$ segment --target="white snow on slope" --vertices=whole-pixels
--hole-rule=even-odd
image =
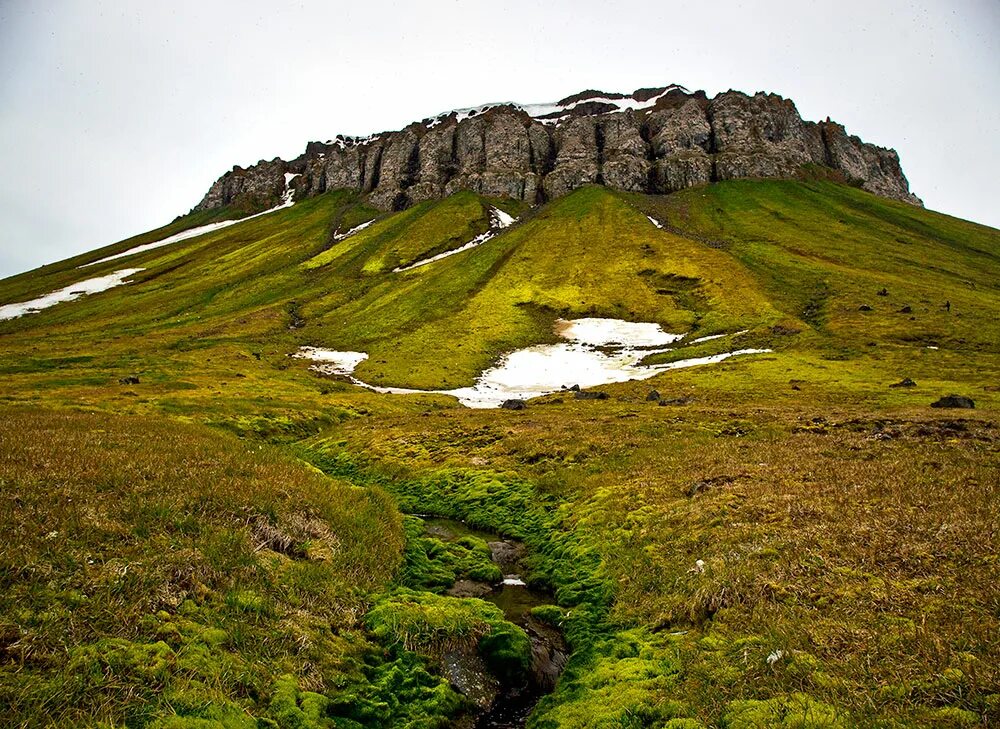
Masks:
[[[129,282],[126,278],[145,269],[141,268],[129,268],[116,271],[107,275],[85,280],[29,301],[0,306],[0,321],[12,319],[28,314],[33,314],[62,302],[67,302],[75,300],[85,295],[98,293]]]
[[[372,219],[361,224],[343,233],[338,233],[334,235],[334,240],[339,241],[343,240],[366,228],[375,222],[376,219]]]
[[[650,216],[646,216],[649,221],[658,229],[663,229],[663,225],[657,220]]]
[[[188,229],[164,239],[158,241],[137,246],[123,252],[115,254],[77,267],[82,268],[133,255],[199,236],[219,230],[290,207],[294,204],[294,191],[290,186],[291,181],[300,175],[299,174],[285,173],[285,190],[282,195],[282,202],[275,207],[247,217],[234,220],[228,220]]]
[[[633,322],[604,318],[583,318],[572,320],[557,320],[555,331],[558,335],[570,341],[595,347],[614,346],[636,348],[663,346],[682,339],[684,335],[664,332],[660,325],[655,323]]]
[[[744,349],[703,357],[683,359],[660,365],[642,365],[642,360],[649,355],[672,350],[670,346],[658,346],[675,342],[685,336],[664,332],[656,323],[639,323],[608,319],[589,318],[570,321],[558,320],[554,330],[569,342],[532,346],[512,352],[481,374],[472,387],[431,391],[370,385],[353,376],[353,369],[368,356],[355,352],[339,352],[305,346],[292,356],[313,359],[316,363],[311,368],[322,373],[346,375],[354,384],[380,393],[397,394],[446,394],[457,398],[461,404],[471,408],[497,408],[507,399],[527,399],[553,393],[574,384],[584,388],[631,380],[644,380],[668,370],[718,363],[735,356],[771,352],[766,349]]]
[[[728,336],[736,337],[747,333],[748,330],[741,330],[730,334],[719,334],[703,336],[693,340],[688,344],[696,344],[714,340]]]
[[[517,220],[498,208],[493,207],[490,211],[490,229],[461,246],[405,266],[400,266],[393,269],[393,273],[399,273],[409,271],[435,262],[454,255],[477,247],[487,242],[497,235],[499,231],[508,227]]]
[[[492,108],[500,106],[510,106],[522,110],[535,119],[561,113],[560,120],[581,104],[596,102],[616,106],[616,111],[641,110],[653,107],[662,96],[675,89],[689,93],[685,87],[678,85],[670,85],[660,94],[644,101],[639,101],[629,96],[618,98],[599,96],[578,100],[567,104],[547,103],[522,104],[510,101],[484,104],[478,106],[452,110],[436,115],[426,127],[431,128],[436,126],[452,114],[456,114],[456,121],[460,122],[470,117],[479,115]],[[541,120],[547,123],[558,119],[549,118]]]
[[[350,375],[359,364],[368,358],[368,353],[346,351],[341,352],[312,347],[301,347],[293,356],[297,358],[309,359],[317,363],[311,368],[324,374],[339,375]]]

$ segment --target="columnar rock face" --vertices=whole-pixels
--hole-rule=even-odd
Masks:
[[[721,180],[744,178],[795,178],[810,164],[830,168],[849,182],[878,195],[920,204],[909,188],[895,151],[864,143],[831,120],[818,123],[803,121],[792,102],[774,94],[747,95],[733,90],[709,99],[703,93],[672,86],[659,89],[640,89],[630,96],[588,91],[549,105],[497,104],[453,112],[364,139],[341,137],[325,143],[311,142],[303,155],[293,161],[262,161],[246,170],[237,166],[214,184],[195,210],[234,206],[250,211],[275,205],[284,190],[284,173],[300,174],[293,182],[297,200],[335,189],[352,189],[367,194],[370,203],[382,209],[400,209],[423,200],[439,198],[465,188],[487,196],[516,198],[534,203],[561,196],[585,184],[596,183],[623,190],[662,194]]]

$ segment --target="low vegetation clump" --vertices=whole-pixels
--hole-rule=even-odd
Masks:
[[[517,626],[507,621],[499,608],[485,601],[473,598],[452,598],[400,588],[381,598],[366,617],[366,623],[376,637],[387,644],[428,655],[439,657],[451,652],[461,653],[478,652],[495,676],[512,681],[523,677],[531,662],[531,644],[525,632]]]
[[[492,560],[490,549],[485,541],[472,535],[465,535],[453,540],[443,540],[425,534],[424,520],[407,515],[404,519],[406,546],[404,554],[404,563],[398,578],[403,584],[413,588],[441,592],[453,586],[457,580],[462,579],[493,584],[502,580],[504,575],[497,564]]]

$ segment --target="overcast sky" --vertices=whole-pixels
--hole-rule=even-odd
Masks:
[[[577,0],[506,2],[356,0],[351,2],[59,1],[0,0],[0,276],[10,275],[157,227],[190,210],[217,177],[235,165],[300,154],[307,141],[393,129],[443,110],[493,101],[549,102],[590,87],[612,92],[677,83],[713,94],[730,89],[775,92],[794,100],[805,119],[833,118],[867,141],[897,149],[913,190],[930,208],[1000,228],[1000,199],[996,168],[1000,155],[1000,3],[996,0],[921,2],[886,0],[701,2]]]

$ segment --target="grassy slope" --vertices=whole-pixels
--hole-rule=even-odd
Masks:
[[[485,246],[403,275],[381,273],[414,238],[405,213],[395,214],[314,271],[301,266],[334,245],[329,236],[372,215],[352,197],[336,192],[214,235],[136,257],[150,268],[137,283],[14,322],[0,323],[2,398],[179,415],[284,442],[330,428],[310,449],[320,463],[334,454],[363,454],[398,475],[375,478],[415,510],[448,509],[467,517],[483,494],[510,507],[503,517],[487,509],[480,523],[527,536],[545,557],[539,572],[579,614],[570,620],[578,655],[559,691],[538,713],[538,726],[633,725],[684,716],[741,727],[773,724],[780,713],[834,723],[958,726],[996,716],[998,708],[995,535],[1000,354],[998,232],[828,183],[732,182],[661,198],[619,195],[591,187],[524,215],[522,222]],[[286,354],[304,343],[370,351],[361,375],[385,383],[434,387],[465,383],[504,349],[550,339],[553,318],[586,314],[659,321],[669,329],[715,333],[750,328],[739,346],[768,345],[776,354],[609,387],[612,401],[535,405],[525,414],[468,411],[439,396],[383,397],[312,375]],[[473,229],[483,222],[466,195],[410,215],[441,227],[428,240],[446,241],[456,214]],[[43,292],[78,279],[57,265],[30,290],[31,277],[0,283],[0,302]],[[925,406],[950,390],[973,395],[980,409],[961,418]],[[691,404],[664,408],[643,402],[650,385]],[[139,372],[140,386],[117,387],[117,376]],[[458,474],[443,481],[422,476],[444,466]],[[918,380],[916,389],[887,388],[906,375]],[[654,229],[645,212],[667,223],[668,231]],[[577,571],[596,564],[592,585]],[[554,508],[536,514],[530,499]]]
[[[272,449],[247,445],[206,428],[141,417],[7,409],[0,420],[0,508],[6,536],[0,548],[0,718],[6,726],[165,722],[173,726],[197,726],[197,717],[234,727],[257,726],[253,717],[287,718],[329,700],[302,691],[355,693],[359,706],[371,697],[384,700],[368,666],[386,659],[356,628],[370,592],[388,582],[401,559],[403,540],[399,516],[383,493],[334,481]],[[409,699],[417,702],[445,687],[415,664]],[[397,720],[420,712],[398,709]]]

